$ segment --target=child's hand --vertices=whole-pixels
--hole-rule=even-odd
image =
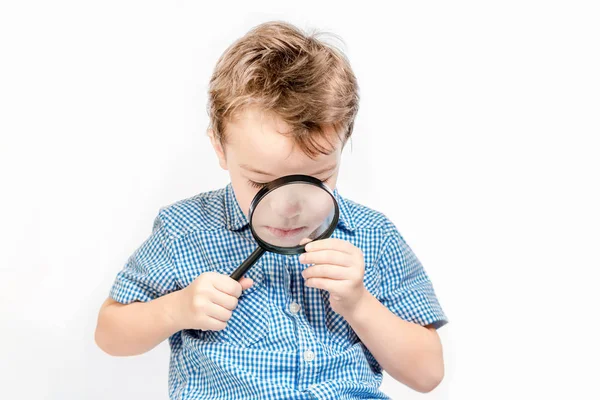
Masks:
[[[332,238],[307,243],[305,247],[307,252],[300,256],[300,262],[304,264],[316,264],[305,269],[302,274],[305,279],[306,286],[327,290],[330,294],[330,302],[332,309],[342,316],[346,316],[353,311],[367,291],[363,284],[364,268],[364,259],[362,251],[348,241]]]
[[[177,312],[173,318],[177,319],[176,324],[183,329],[192,329],[217,331],[222,330],[226,327],[227,321],[231,318],[232,312],[237,306],[242,291],[251,287],[253,283],[252,279],[242,278],[239,282],[226,275],[214,272],[207,272],[202,274],[187,287],[178,292],[178,298],[176,308]]]

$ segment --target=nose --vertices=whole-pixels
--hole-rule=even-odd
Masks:
[[[291,219],[299,215],[301,211],[301,204],[300,200],[297,196],[289,195],[283,196],[278,196],[271,201],[271,207],[275,214],[280,217],[287,219]]]

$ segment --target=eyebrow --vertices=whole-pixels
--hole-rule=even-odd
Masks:
[[[272,174],[258,169],[257,169],[246,164],[240,164],[240,167],[250,172],[253,172],[261,175],[270,176],[276,176]],[[317,171],[312,174],[312,176],[316,176],[321,174],[325,172],[328,172],[334,170],[337,166],[337,164],[334,164],[321,169],[321,170]]]

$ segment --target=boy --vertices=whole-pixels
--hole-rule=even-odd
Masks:
[[[339,51],[285,23],[273,22],[259,25],[227,49],[218,62],[210,82],[209,97],[211,126],[208,133],[221,167],[229,171],[231,183],[222,189],[204,193],[162,208],[156,218],[151,236],[137,249],[120,272],[99,315],[95,341],[106,353],[119,356],[143,354],[168,338],[171,349],[169,389],[171,399],[322,399],[387,398],[379,389],[383,369],[399,381],[420,392],[428,392],[438,385],[444,372],[441,344],[436,330],[447,322],[423,267],[395,227],[384,215],[341,197],[335,188],[342,149],[351,135],[358,106],[358,85],[347,60]],[[265,253],[238,283],[228,276],[256,247],[247,222],[249,205],[256,192],[267,182],[291,173],[315,176],[333,189],[340,208],[340,220],[331,238],[306,244],[306,252],[299,257]]]

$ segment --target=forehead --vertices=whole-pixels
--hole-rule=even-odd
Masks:
[[[312,159],[302,151],[292,138],[285,134],[291,130],[287,124],[275,115],[254,107],[242,111],[234,120],[227,123],[226,131],[226,152],[232,154],[239,162],[254,165],[263,165],[266,169],[270,166],[277,167],[283,164],[291,168],[300,168],[308,164],[319,164],[337,159],[341,150],[341,143],[332,128],[323,128],[333,138],[332,142],[336,145],[331,154],[319,154]],[[320,138],[324,147],[329,148],[329,144],[325,138]]]

